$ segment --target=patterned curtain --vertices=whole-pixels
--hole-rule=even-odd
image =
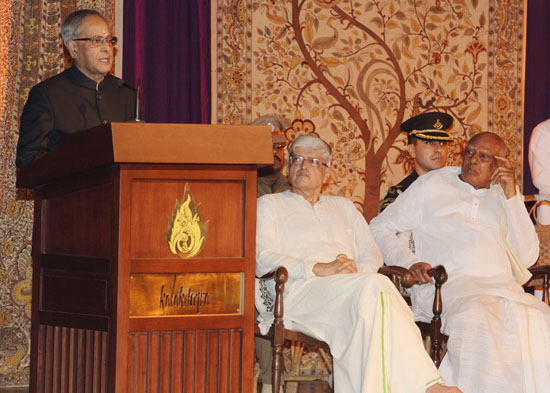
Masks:
[[[218,72],[213,84],[213,118],[220,123],[249,123],[261,115],[273,114],[289,119],[293,124],[286,134],[291,140],[301,133],[313,133],[319,135],[332,145],[334,152],[331,182],[326,192],[347,197],[354,201],[368,220],[376,215],[378,202],[389,186],[398,182],[411,170],[412,162],[406,150],[406,140],[399,130],[400,123],[413,115],[434,110],[447,112],[456,119],[451,132],[455,138],[448,164],[458,164],[467,139],[479,131],[492,130],[503,136],[512,151],[521,185],[522,141],[522,62],[523,0],[435,0],[431,1],[403,0],[356,1],[352,0],[296,0],[278,1],[212,0],[212,28],[215,39],[213,63]]]
[[[0,353],[0,387],[15,386],[27,386],[29,382],[30,339],[31,279],[32,274],[31,243],[33,212],[32,194],[15,188],[15,158],[20,114],[31,87],[40,81],[61,72],[66,65],[61,36],[61,22],[69,13],[82,8],[93,8],[104,14],[109,22],[114,26],[114,0],[63,0],[59,1],[45,0],[2,0],[0,6],[0,117],[3,136],[3,143],[0,149]]]

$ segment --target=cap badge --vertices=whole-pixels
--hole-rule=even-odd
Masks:
[[[435,130],[436,129],[439,130],[443,128],[443,124],[441,123],[439,119],[438,118],[436,122],[433,126]]]

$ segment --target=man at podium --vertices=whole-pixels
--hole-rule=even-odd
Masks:
[[[61,73],[38,84],[31,89],[21,117],[19,138],[15,165],[20,168],[24,167],[57,148],[60,138],[64,135],[103,124],[128,121],[134,118],[136,96],[135,91],[121,80],[109,74],[112,68],[117,37],[113,36],[106,20],[101,14],[93,10],[79,10],[69,15],[62,24],[63,42],[73,61],[73,65]]]

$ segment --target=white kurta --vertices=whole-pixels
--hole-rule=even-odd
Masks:
[[[550,195],[550,118],[540,123],[534,128],[530,139],[528,156],[532,179],[533,183],[538,190],[540,194]],[[537,210],[537,218],[541,224],[550,225],[550,206],[546,205],[541,205]]]
[[[506,200],[499,186],[477,190],[459,179],[460,167],[448,167],[432,171],[421,177],[381,214],[371,221],[371,229],[386,263],[409,267],[416,262],[424,261],[432,265],[445,265],[450,278],[442,290],[444,310],[442,317],[444,332],[449,335],[448,352],[439,369],[448,384],[457,385],[465,393],[495,392],[518,393],[548,392],[550,384],[550,309],[533,296],[524,293],[523,288],[515,281],[505,249],[500,227],[501,213],[505,215],[508,227],[506,241],[527,268],[537,260],[539,248],[538,238],[524,206],[521,194]],[[412,295],[416,319],[427,320],[432,314],[433,285],[413,286]],[[405,246],[395,241],[396,232],[412,231],[416,250],[414,254]]]
[[[403,393],[423,393],[427,387],[441,380],[438,372],[425,351],[411,311],[393,285],[386,277],[375,273],[382,264],[382,259],[365,220],[350,201],[344,198],[324,196],[313,206],[299,195],[288,191],[282,193],[267,195],[258,199],[257,222],[257,275],[261,276],[282,265],[288,269],[289,280],[285,289],[285,325],[327,342],[330,346],[334,361],[335,393],[380,393],[384,392]],[[328,277],[317,277],[311,272],[315,263],[332,261],[342,253],[355,260],[360,273],[336,275]]]

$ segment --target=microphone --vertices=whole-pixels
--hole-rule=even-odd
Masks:
[[[134,119],[128,120],[126,121],[129,122],[143,122],[143,120],[141,120],[140,101],[140,87],[141,79],[139,76],[136,89],[136,93],[135,114]],[[126,88],[134,90],[134,88],[122,80],[120,78],[118,81],[118,85],[121,87],[126,87]]]
[[[137,122],[142,122],[141,118],[140,109],[140,91],[141,77],[139,77],[138,80],[136,90],[136,100],[135,115],[135,119],[133,119]]]

